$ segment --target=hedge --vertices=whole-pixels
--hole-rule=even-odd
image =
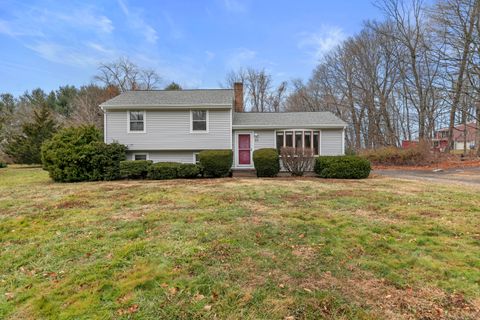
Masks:
[[[371,170],[371,166],[369,161],[363,158],[356,156],[321,156],[316,159],[314,169],[315,173],[324,178],[349,179],[363,179],[368,177]]]
[[[432,163],[434,160],[430,151],[431,147],[428,143],[421,141],[418,144],[405,149],[394,147],[385,147],[376,149],[364,150],[360,151],[360,156],[365,158],[375,165],[394,165],[398,166],[401,165],[426,165]]]
[[[180,163],[172,162],[159,162],[151,165],[148,170],[147,178],[150,179],[156,180],[175,179],[178,177],[178,169],[180,165]]]
[[[265,148],[263,149],[259,149],[254,151],[253,156],[253,160],[256,171],[258,177],[273,177],[277,175],[280,170],[279,157],[278,150],[271,148]]]
[[[196,178],[200,175],[202,171],[200,166],[195,164],[179,164],[177,171],[178,178],[184,178],[189,179]]]
[[[105,144],[102,140],[100,131],[93,126],[69,127],[60,131],[42,145],[42,161],[43,167],[54,181],[67,182],[105,180],[112,180],[120,178],[120,161],[125,160],[126,146],[117,143]]]
[[[3,162],[0,162],[0,168],[6,168],[7,166],[7,164]]]
[[[126,160],[120,162],[120,175],[122,178],[133,179],[145,179],[147,176],[149,167],[151,166],[152,162],[151,160]]]
[[[233,154],[232,150],[206,150],[199,153],[200,164],[203,169],[204,175],[208,177],[223,177],[229,174],[232,165],[233,159]]]

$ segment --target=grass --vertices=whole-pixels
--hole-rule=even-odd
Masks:
[[[0,171],[0,318],[11,319],[372,319],[478,319],[480,314],[480,200],[478,188],[377,178],[360,181],[335,181],[315,179],[229,179],[161,181],[128,181],[64,184],[52,183],[41,168],[23,168],[12,166]]]

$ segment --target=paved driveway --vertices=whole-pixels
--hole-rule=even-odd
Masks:
[[[404,179],[415,180],[431,181],[448,184],[453,184],[457,183],[480,186],[480,167],[476,167],[472,168],[460,168],[446,169],[441,171],[427,170],[401,170],[397,169],[379,170],[374,170],[373,173],[391,177],[395,177]]]

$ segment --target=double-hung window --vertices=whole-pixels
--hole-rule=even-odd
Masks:
[[[129,111],[128,114],[128,131],[131,132],[139,132],[143,133],[146,132],[145,127],[145,111]]]
[[[208,111],[206,110],[192,110],[191,113],[191,132],[208,132]]]

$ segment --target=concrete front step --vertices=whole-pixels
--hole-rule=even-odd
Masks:
[[[232,177],[256,177],[256,170],[254,169],[233,169],[232,172]]]

